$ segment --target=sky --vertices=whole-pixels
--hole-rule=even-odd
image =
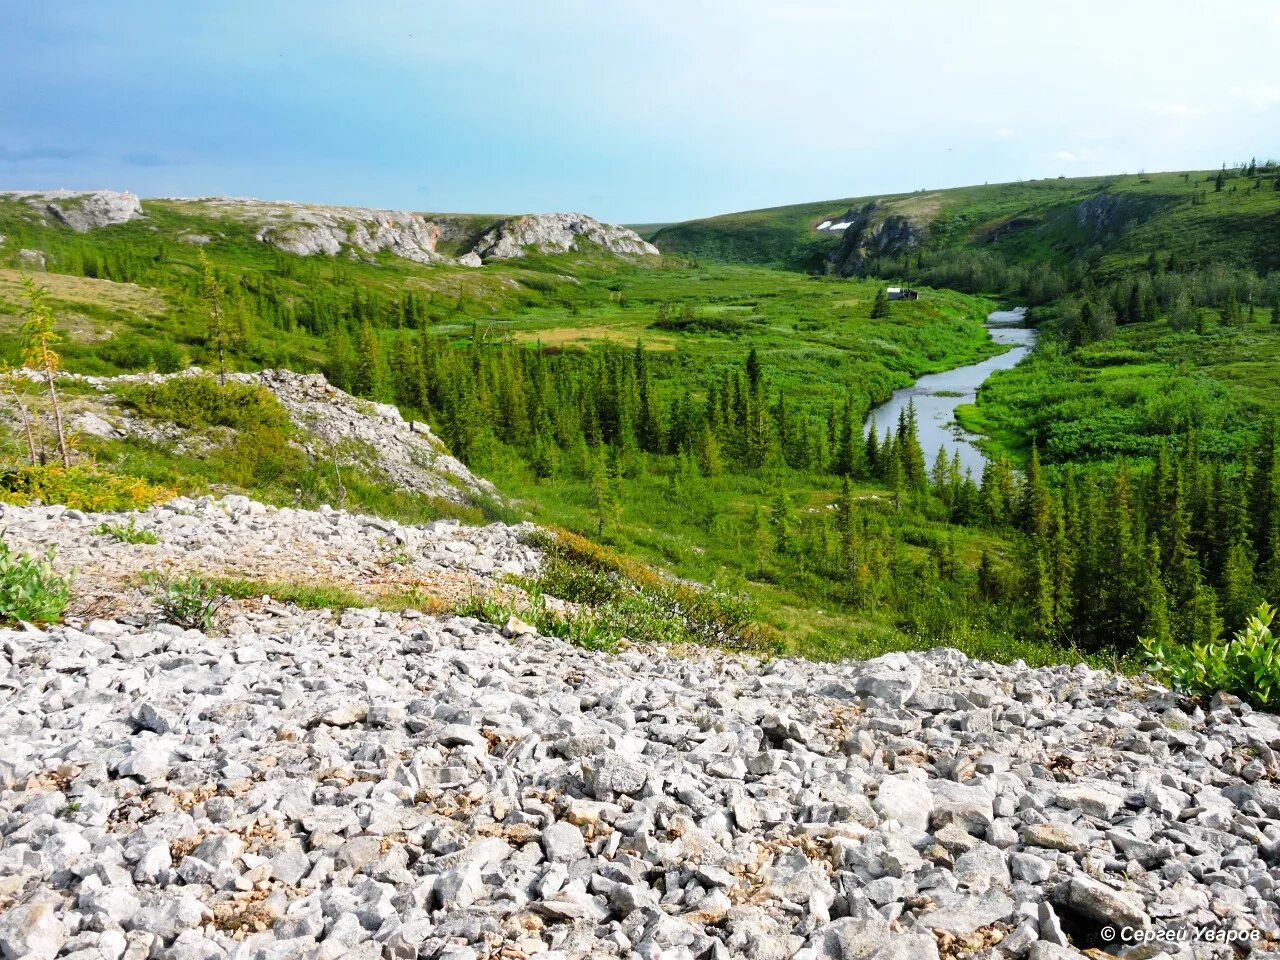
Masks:
[[[442,212],[508,213],[577,210],[625,224],[662,222],[791,203],[1030,178],[1215,167],[1223,162],[1280,156],[1280,2],[1149,0],[835,2],[831,0],[521,0],[345,0],[217,0],[211,3],[129,0],[0,1],[0,189],[128,189],[145,197],[225,194]]]

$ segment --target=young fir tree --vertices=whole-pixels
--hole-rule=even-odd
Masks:
[[[1226,555],[1222,572],[1221,613],[1225,629],[1232,633],[1242,628],[1263,598],[1256,584],[1252,547],[1241,538],[1231,545]]]
[[[1160,572],[1160,545],[1156,537],[1152,536],[1148,541],[1143,567],[1145,578],[1142,594],[1143,604],[1143,627],[1141,637],[1163,643],[1171,639],[1168,598]]]
[[[856,550],[853,508],[851,486],[847,475],[842,480],[841,492],[836,504],[836,524],[840,546],[840,564],[842,569],[849,570],[856,559]]]
[[[723,472],[723,460],[719,443],[710,427],[704,423],[698,442],[697,455],[698,463],[703,476],[710,478],[718,476]]]
[[[882,319],[891,317],[891,310],[885,289],[878,286],[873,302],[870,313],[870,319]]]
[[[213,346],[218,362],[219,384],[226,385],[226,355],[231,345],[232,335],[231,324],[225,302],[226,292],[215,274],[205,251],[201,249],[198,254],[200,269],[200,289],[207,313],[207,328],[206,341]]]
[[[21,329],[24,362],[27,366],[39,372],[45,379],[53,415],[60,459],[64,468],[70,467],[70,449],[62,415],[60,400],[56,386],[57,372],[61,364],[61,357],[55,348],[61,339],[54,329],[54,313],[48,302],[47,289],[25,275],[20,279],[27,304]]]

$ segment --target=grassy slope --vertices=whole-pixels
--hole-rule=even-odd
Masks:
[[[1013,262],[1060,261],[1100,254],[1104,266],[1145,258],[1149,250],[1177,251],[1189,256],[1253,263],[1260,269],[1280,268],[1280,247],[1274,242],[1280,229],[1280,191],[1273,190],[1271,175],[1264,176],[1262,190],[1253,190],[1253,181],[1231,179],[1222,193],[1213,192],[1212,171],[1043,180],[832,200],[738,213],[662,227],[649,238],[664,251],[715,261],[758,263],[794,267],[807,265],[815,253],[835,248],[840,236],[815,232],[814,225],[878,198],[885,201],[881,215],[899,214],[930,226],[928,246],[937,249],[964,247],[997,251]],[[1115,197],[1108,224],[1100,229],[1092,222],[1081,223],[1077,216],[1081,202],[1100,196]],[[1192,205],[1192,193],[1204,193],[1204,204]]]

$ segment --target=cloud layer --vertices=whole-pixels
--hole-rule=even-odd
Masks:
[[[0,84],[17,95],[0,98],[0,187],[117,186],[147,195],[225,193],[440,210],[503,211],[582,209],[625,222],[656,221],[805,200],[1043,176],[1194,167],[1280,152],[1280,90],[1268,74],[1280,29],[1273,3],[1236,3],[1220,40],[1199,2],[1069,4],[906,2],[892,6],[823,1],[708,0],[704,3],[543,0],[537,4],[316,3],[223,1],[217,4],[64,1],[12,10],[0,42]]]

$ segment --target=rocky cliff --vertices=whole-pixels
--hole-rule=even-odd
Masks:
[[[919,246],[924,241],[926,227],[916,222],[913,218],[889,211],[881,201],[874,201],[859,208],[851,209],[835,222],[845,225],[841,245],[829,256],[828,263],[831,270],[841,276],[860,276],[866,259],[887,256],[894,256]]]

